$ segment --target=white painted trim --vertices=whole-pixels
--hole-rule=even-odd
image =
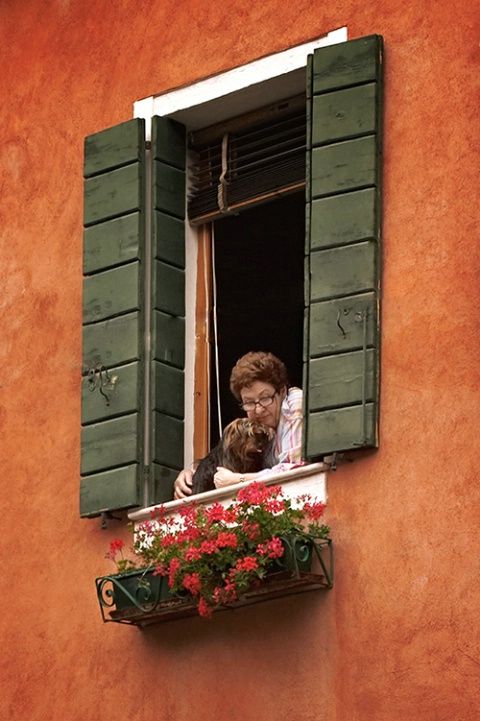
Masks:
[[[343,42],[348,39],[348,27],[342,27],[314,40],[259,59],[217,75],[203,79],[190,85],[173,90],[160,95],[148,97],[134,102],[133,109],[134,117],[141,117],[145,119],[147,130],[147,139],[150,140],[150,120],[153,115],[169,116],[179,111],[217,99],[226,95],[234,93],[249,87],[299,69],[306,66],[307,56],[318,48]]]
[[[310,494],[315,501],[327,503],[326,471],[330,467],[324,463],[314,463],[271,475],[261,480],[266,486],[281,484],[284,496],[291,499],[304,494]],[[161,505],[169,515],[175,515],[181,507],[194,503],[208,504],[218,502],[227,506],[233,499],[239,490],[249,485],[252,481],[248,481],[227,487],[217,489],[183,499],[171,501]],[[155,506],[134,511],[128,514],[129,519],[134,522],[143,522],[150,519]]]

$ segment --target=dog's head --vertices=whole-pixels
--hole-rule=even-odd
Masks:
[[[263,454],[270,447],[275,435],[275,431],[258,421],[253,419],[242,418],[234,420],[224,429],[223,438],[223,444],[224,450],[230,454],[248,459],[253,459],[259,454]]]

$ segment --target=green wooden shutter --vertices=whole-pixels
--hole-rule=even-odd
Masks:
[[[172,499],[172,485],[180,469],[184,467],[184,370],[185,348],[185,277],[186,135],[184,126],[166,118],[154,117],[152,123],[152,271],[151,386],[151,435],[150,440],[151,468],[149,494],[149,503],[154,504]]]
[[[305,417],[304,455],[311,459],[334,451],[378,446],[378,434],[380,232],[382,69],[382,37],[371,36],[316,50],[309,60],[307,83],[307,201],[306,228],[306,309],[304,365]]]
[[[83,345],[81,479],[80,512],[83,517],[95,516],[105,511],[136,506],[143,500],[143,344],[144,310],[142,277],[144,261],[145,192],[144,120],[133,120],[88,137],[85,142]]]

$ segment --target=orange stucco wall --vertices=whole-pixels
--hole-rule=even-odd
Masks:
[[[478,2],[329,1],[171,0],[90,0],[4,0],[0,5],[0,86],[2,101],[0,132],[0,213],[1,267],[0,396],[2,507],[2,632],[0,718],[24,721],[186,721],[473,721],[480,718],[479,553],[479,451],[480,245],[478,241],[478,135],[479,85]],[[210,623],[194,618],[145,630],[101,624],[92,579],[109,569],[103,555],[118,526],[102,532],[99,522],[78,519],[80,325],[81,303],[82,137],[131,117],[132,102],[315,37],[346,24],[351,38],[376,32],[384,35],[386,47],[385,174],[381,449],[340,468],[329,480],[329,517],[337,547],[335,590],[288,598],[218,616]]]

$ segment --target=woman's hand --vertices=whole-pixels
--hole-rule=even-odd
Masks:
[[[192,494],[192,480],[194,471],[191,469],[183,469],[178,475],[175,481],[174,486],[174,499],[180,499],[188,497]]]
[[[222,467],[217,467],[217,471],[214,476],[214,484],[216,488],[220,488],[234,484],[238,483],[242,477],[241,473],[236,473],[231,471],[226,468]]]

